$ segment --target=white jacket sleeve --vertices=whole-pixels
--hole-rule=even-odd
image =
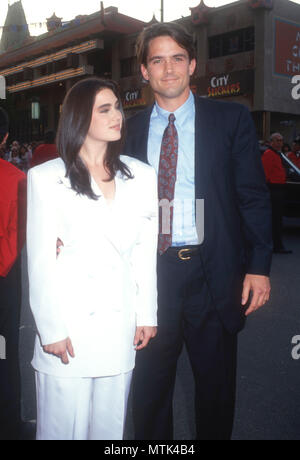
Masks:
[[[157,326],[157,250],[158,228],[158,208],[157,185],[157,177],[154,169],[148,168],[146,172],[143,183],[143,187],[145,191],[143,195],[143,214],[144,224],[141,231],[139,241],[134,250],[132,261],[137,285],[137,301],[136,318],[137,326]]]
[[[27,245],[30,303],[42,345],[52,344],[67,338],[68,334],[64,321],[62,307],[58,293],[58,286],[56,260],[56,241],[59,236],[58,232],[57,211],[56,212],[57,202],[55,192],[55,183],[51,182],[51,174],[47,174],[47,170],[38,168],[30,169],[28,176]]]

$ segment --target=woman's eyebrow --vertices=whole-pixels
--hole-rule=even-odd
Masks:
[[[98,109],[109,108],[113,105],[109,103],[105,103],[107,104],[104,104],[98,107]]]
[[[108,103],[98,106],[98,109],[109,108],[113,106],[114,105],[115,107],[120,105],[119,101],[118,100],[114,103],[116,104]]]

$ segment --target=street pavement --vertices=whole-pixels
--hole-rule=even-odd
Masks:
[[[293,337],[300,335],[300,251],[300,220],[285,219],[285,245],[294,252],[290,255],[274,255],[271,274],[272,291],[271,300],[262,308],[248,318],[246,328],[240,333],[239,341],[236,414],[233,435],[233,440],[300,440],[300,361],[293,358],[292,351],[296,344],[292,344]],[[30,364],[33,351],[35,328],[28,301],[28,282],[26,270],[23,270],[23,298],[20,333],[20,355],[22,382],[22,408],[24,421],[34,421],[36,417],[34,374]],[[175,440],[192,440],[195,436],[195,428],[193,420],[193,403],[194,385],[190,366],[185,350],[183,350],[178,366],[174,403],[174,420]],[[125,439],[129,440],[133,439],[133,433],[130,397],[125,434]],[[26,267],[26,255],[24,250],[23,255],[23,266]],[[296,348],[293,356],[298,357]]]

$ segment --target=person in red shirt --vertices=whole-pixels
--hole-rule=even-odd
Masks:
[[[283,165],[280,153],[283,145],[283,136],[279,133],[273,133],[270,139],[270,146],[264,153],[262,156],[262,161],[267,182],[270,191],[272,208],[272,222],[273,244],[273,253],[288,254],[292,252],[292,251],[285,249],[282,240],[282,236],[283,226],[282,222],[283,218],[283,212],[286,177],[286,171]]]
[[[55,142],[55,135],[53,131],[48,131],[45,135],[44,143],[36,147],[33,154],[30,167],[33,167],[46,162],[53,159],[58,158],[57,148]]]
[[[19,439],[21,426],[20,401],[20,378],[18,350],[21,297],[21,269],[19,256],[25,240],[26,185],[26,177],[24,173],[8,162],[0,158],[0,440],[14,440]],[[0,107],[0,147],[4,146],[8,136],[8,117],[5,111]]]
[[[292,149],[287,155],[287,156],[300,170],[300,137],[297,137],[294,141],[292,145]]]

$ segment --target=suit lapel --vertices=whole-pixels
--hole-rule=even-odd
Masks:
[[[135,127],[134,136],[137,148],[136,150],[139,154],[138,159],[148,164],[149,164],[147,152],[148,146],[148,142],[150,123],[150,119],[153,108],[153,104],[152,106],[146,109],[140,114],[139,123]]]
[[[115,221],[115,212],[107,207],[107,205],[101,191],[92,177],[92,184],[94,191],[99,197],[97,201],[92,200],[87,197],[80,196],[73,192],[69,178],[65,177],[64,170],[62,174],[61,171],[58,176],[58,184],[62,184],[64,186],[64,190],[68,195],[72,197],[72,202],[76,204],[76,209],[79,209],[83,220],[88,219],[92,222],[94,217],[96,220],[95,226],[99,224],[98,219],[101,219],[101,225],[99,225],[99,231],[101,231],[102,237],[106,239],[111,246],[121,255],[120,232],[116,231],[119,227]],[[122,177],[116,176],[116,197],[117,203],[113,203],[114,208],[118,203],[118,196],[122,196],[125,190],[122,189],[123,185]],[[84,215],[86,213],[86,218]]]
[[[195,96],[195,190],[196,198],[206,198],[210,186],[212,165],[213,161],[213,153],[215,148],[214,144],[215,134],[215,125],[213,116],[204,100],[199,97]]]

